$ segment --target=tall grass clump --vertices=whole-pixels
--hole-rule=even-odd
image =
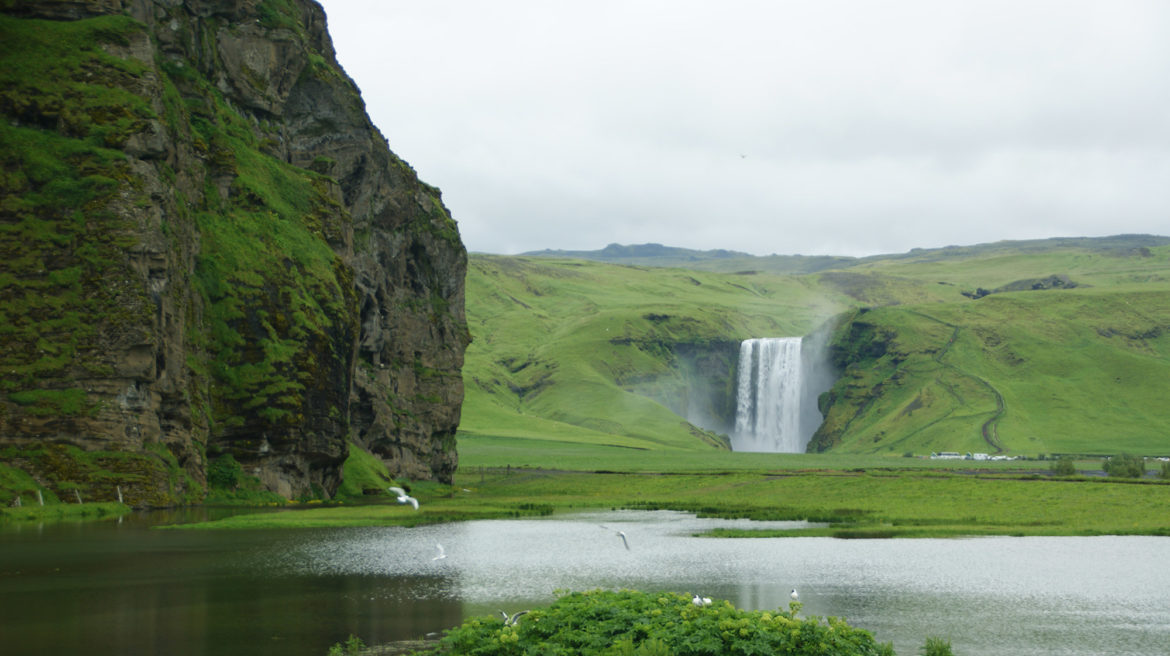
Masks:
[[[921,656],[953,656],[952,647],[950,641],[939,637],[927,637],[925,644],[920,649]]]

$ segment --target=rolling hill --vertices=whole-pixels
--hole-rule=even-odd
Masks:
[[[548,256],[471,256],[466,309],[473,337],[464,368],[466,394],[460,438],[492,436],[589,443],[643,449],[707,449],[724,445],[734,417],[734,371],[739,341],[748,337],[823,334],[839,376],[821,403],[826,420],[809,445],[810,451],[899,455],[943,450],[1031,455],[1043,453],[1170,453],[1170,261],[1170,238],[1128,235],[1098,239],[1060,239],[919,250],[897,255],[811,263],[800,273],[769,271],[769,263],[789,258],[780,270],[798,270],[794,256],[753,257],[735,253],[610,247],[610,255],[642,258],[638,265]],[[690,258],[687,268],[676,267],[680,257]],[[646,266],[647,258],[670,266]],[[733,261],[738,272],[723,271]]]

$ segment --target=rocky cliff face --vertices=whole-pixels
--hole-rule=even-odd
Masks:
[[[437,189],[420,182],[370,122],[356,86],[337,65],[321,6],[308,0],[5,0],[0,5],[0,329],[0,456],[59,493],[76,489],[88,499],[113,499],[118,485],[131,503],[161,505],[201,498],[208,459],[229,452],[270,489],[285,496],[328,495],[336,488],[350,438],[380,456],[397,476],[449,481],[456,465],[454,439],[462,396],[460,369],[469,338],[462,308],[466,253]]]

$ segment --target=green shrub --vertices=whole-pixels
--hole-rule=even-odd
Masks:
[[[937,637],[928,637],[920,652],[923,656],[953,656],[951,644],[949,640]]]
[[[209,462],[207,470],[207,479],[209,487],[229,491],[235,490],[239,485],[243,475],[242,467],[231,454],[224,454]]]
[[[1146,467],[1144,458],[1127,454],[1120,454],[1109,459],[1104,462],[1103,467],[1104,471],[1110,476],[1116,477],[1139,478],[1144,476]]]
[[[1066,456],[1055,460],[1051,466],[1051,472],[1057,476],[1071,476],[1076,474],[1075,461],[1070,457]]]
[[[360,638],[351,634],[344,643],[335,643],[329,650],[327,656],[358,656],[365,650],[366,646]]]
[[[1170,480],[1170,461],[1163,461],[1161,464],[1161,470],[1160,477],[1165,480]]]
[[[602,654],[658,655],[789,654],[813,653],[834,656],[893,655],[892,645],[877,643],[869,632],[851,627],[838,618],[798,618],[799,603],[792,603],[788,611],[746,611],[735,608],[730,602],[718,601],[708,606],[694,606],[690,597],[675,593],[599,590],[565,594],[549,607],[527,613],[511,625],[497,617],[477,617],[452,630],[442,639],[436,653],[449,654],[503,655],[536,654],[555,656]]]

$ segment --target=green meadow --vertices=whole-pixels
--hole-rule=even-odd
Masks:
[[[1170,535],[1170,482],[1162,478],[1100,477],[1101,460],[1077,460],[1072,476],[1052,476],[1051,461],[971,462],[858,455],[733,453],[724,451],[644,450],[556,441],[540,442],[519,438],[466,438],[459,444],[463,461],[452,485],[401,481],[420,502],[419,510],[395,503],[391,494],[345,496],[329,504],[304,503],[180,527],[198,529],[315,528],[390,525],[410,526],[466,520],[529,517],[597,509],[667,509],[720,517],[812,522],[808,527],[782,530],[766,528],[713,532],[719,537],[776,537],[903,538],[996,535]],[[393,482],[363,457],[351,455],[353,476],[356,490]]]
[[[712,533],[722,537],[836,537],[840,538],[949,537],[988,535],[1170,535],[1170,482],[1159,479],[1122,479],[1080,475],[1054,478],[1043,468],[1020,469],[1018,464],[972,469],[934,467],[923,461],[898,467],[809,468],[816,465],[863,464],[849,456],[835,464],[830,457],[792,455],[786,458],[740,459],[739,468],[704,469],[701,457],[667,459],[663,464],[680,471],[652,471],[648,454],[641,454],[631,471],[575,471],[478,464],[474,455],[462,466],[452,486],[424,483],[413,484],[411,494],[420,500],[420,510],[394,503],[390,495],[328,506],[305,505],[184,526],[203,529],[313,528],[382,525],[414,525],[476,519],[510,518],[599,509],[665,509],[691,512],[705,516],[813,522],[806,528],[778,530],[765,528]],[[1083,468],[1100,463],[1080,463]]]

